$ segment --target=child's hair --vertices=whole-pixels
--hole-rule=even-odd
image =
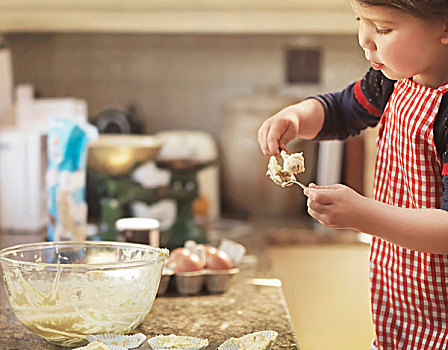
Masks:
[[[435,17],[444,18],[448,17],[448,0],[355,0],[364,5],[371,6],[382,6],[401,10],[406,12],[417,17],[425,19],[431,19]]]

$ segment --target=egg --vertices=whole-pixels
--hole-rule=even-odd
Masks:
[[[177,248],[171,251],[169,257],[170,260],[175,261],[177,256],[178,256],[183,253],[181,252],[188,251],[186,250],[188,249],[180,247],[182,248]]]
[[[167,267],[174,270],[176,266],[176,259],[182,252],[188,250],[185,248],[176,248],[170,252],[169,258],[166,260],[165,265]]]
[[[206,255],[211,254],[216,254],[217,250],[217,248],[209,245],[204,245]]]
[[[232,262],[228,254],[223,251],[221,251],[217,249],[213,250],[210,250],[208,254],[206,254],[206,266],[208,269],[215,270],[228,270],[232,268],[233,267]]]
[[[189,250],[185,249],[178,253],[175,257],[175,265],[174,270],[176,273],[181,272],[190,272],[199,271],[203,269],[204,265],[199,256],[195,254],[190,252]]]

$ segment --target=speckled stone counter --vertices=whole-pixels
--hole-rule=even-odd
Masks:
[[[298,343],[293,329],[283,293],[278,281],[270,273],[270,266],[264,253],[264,240],[263,235],[251,235],[240,240],[248,249],[248,253],[240,268],[241,272],[235,276],[228,291],[224,294],[212,295],[203,294],[196,296],[181,297],[169,292],[166,296],[157,297],[151,311],[145,320],[134,332],[141,332],[149,337],[160,334],[167,334],[190,335],[208,338],[210,342],[215,342],[219,344],[231,337],[238,337],[251,332],[270,329],[277,331],[279,335],[273,349],[298,349]],[[9,305],[2,284],[0,294],[0,350],[49,349],[55,350],[63,348],[52,345],[27,330],[15,317]],[[1,242],[3,246],[9,245],[7,237],[3,236]]]

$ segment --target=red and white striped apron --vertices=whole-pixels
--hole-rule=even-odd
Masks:
[[[379,349],[418,349],[448,349],[448,255],[430,254],[406,249],[381,239],[374,237],[372,244],[370,262],[370,280],[372,311],[376,334],[376,343]],[[443,94],[448,91],[448,83],[436,89],[419,85],[410,79],[396,81],[395,87],[380,121],[379,135],[377,141],[378,150],[375,173],[374,194],[375,199],[393,206],[418,209],[425,208],[440,208],[440,198],[443,191],[440,165],[434,141],[433,126]]]

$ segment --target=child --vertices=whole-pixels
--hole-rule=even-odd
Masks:
[[[448,164],[448,96],[448,0],[351,0],[351,5],[359,20],[359,43],[372,67],[365,77],[340,92],[320,95],[284,109],[264,122],[259,130],[258,140],[264,154],[279,156],[279,150],[284,150],[287,142],[296,137],[307,139],[343,139],[359,133],[362,129],[379,123],[378,148],[375,174],[374,199],[364,197],[344,185],[317,186],[312,183],[304,192],[308,198],[308,213],[326,226],[359,230],[373,235],[370,278],[372,311],[376,334],[372,349],[444,349],[448,347],[448,211]]]

